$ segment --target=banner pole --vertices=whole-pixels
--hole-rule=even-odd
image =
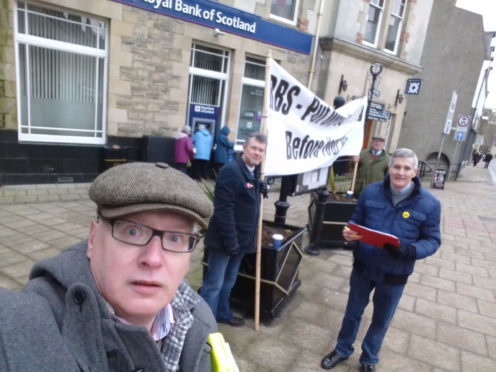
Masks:
[[[358,162],[355,162],[354,165],[353,180],[352,178],[351,190],[350,190],[353,194],[354,192],[355,185],[356,179],[358,166]]]
[[[261,272],[261,259],[262,239],[263,217],[263,197],[260,198],[260,209],[257,233],[256,253],[255,292],[254,326],[255,331],[259,331],[260,313],[260,294]],[[267,123],[270,101],[270,61],[272,58],[271,48],[267,52],[265,71],[265,82],[263,102],[262,125],[261,132],[267,136]],[[261,163],[260,172],[260,180],[264,180],[265,168],[265,156]]]

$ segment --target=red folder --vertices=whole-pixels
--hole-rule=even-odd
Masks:
[[[351,223],[348,224],[349,229],[355,231],[360,237],[358,240],[364,243],[372,245],[376,247],[383,248],[384,244],[388,243],[397,247],[401,246],[400,245],[400,240],[394,235],[367,228],[363,226]]]

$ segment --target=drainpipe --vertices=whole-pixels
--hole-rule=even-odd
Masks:
[[[318,13],[317,20],[315,39],[315,41],[312,55],[312,59],[309,74],[307,86],[310,90],[315,70],[316,58],[318,50],[319,43],[320,31],[321,20],[323,12],[324,6],[324,0],[321,0],[320,4],[320,8]]]

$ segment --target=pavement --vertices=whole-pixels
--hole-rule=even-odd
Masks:
[[[496,371],[496,208],[496,175],[496,161],[490,169],[468,166],[464,168],[457,182],[447,182],[444,190],[430,189],[442,203],[442,246],[435,255],[417,262],[415,272],[411,276],[382,348],[377,371],[426,372],[456,371],[469,372]],[[241,372],[284,371],[321,371],[320,361],[334,346],[346,304],[352,259],[351,252],[338,249],[322,249],[319,256],[304,255],[299,274],[301,285],[276,318],[271,323],[261,323],[259,331],[254,331],[253,320],[249,319],[244,327],[235,328],[220,324],[220,328],[231,347]],[[31,266],[38,260],[55,255],[68,246],[86,238],[90,221],[95,215],[95,206],[87,197],[88,184],[59,184],[55,185],[0,186],[0,286],[19,291],[26,282]],[[291,205],[288,211],[287,224],[306,226],[309,195],[288,198]],[[357,352],[333,370],[339,372],[359,371],[360,344],[371,317],[371,307],[366,310],[355,347]],[[195,290],[201,284],[201,248],[193,254],[188,279]],[[277,186],[271,190],[269,199],[264,202],[264,219],[274,220],[274,203],[278,198]]]

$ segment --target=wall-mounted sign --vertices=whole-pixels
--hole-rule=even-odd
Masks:
[[[420,93],[421,83],[422,82],[421,79],[408,79],[405,91],[405,94],[412,95],[417,95]]]
[[[367,119],[371,120],[384,121],[388,121],[391,117],[391,112],[387,111],[384,110],[384,105],[371,102],[370,105]]]
[[[296,30],[263,20],[261,17],[212,1],[202,0],[112,0],[120,3],[201,25],[241,36],[301,53],[309,55],[311,51],[313,36]]]

